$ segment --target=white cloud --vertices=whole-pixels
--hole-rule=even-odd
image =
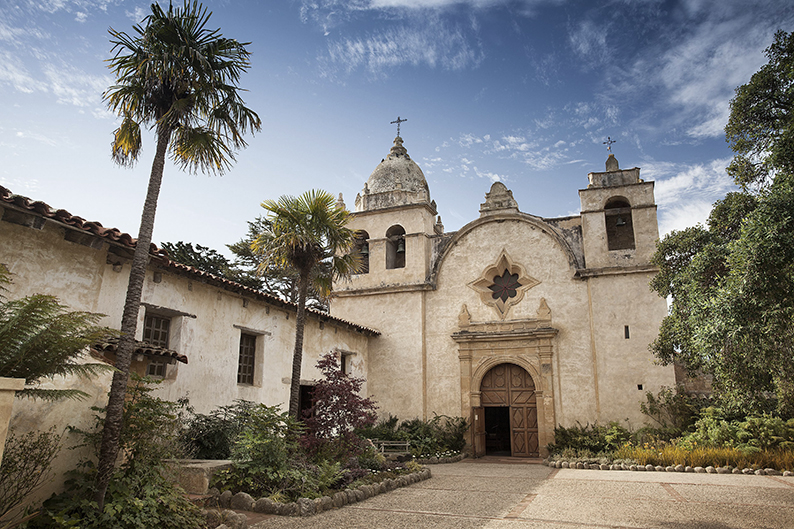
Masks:
[[[17,138],[25,140],[26,139],[32,140],[50,146],[55,146],[59,144],[56,141],[44,135],[37,133],[19,131],[15,134]]]
[[[405,25],[386,29],[381,32],[354,38],[343,38],[329,42],[327,55],[319,58],[323,75],[333,78],[340,69],[347,74],[362,69],[376,77],[386,77],[389,71],[397,67],[405,65],[454,70],[477,67],[483,59],[483,52],[476,46],[470,45],[464,30],[458,27],[449,27],[437,21],[421,25]]]
[[[705,222],[711,210],[711,205],[736,187],[724,169],[731,159],[715,159],[708,164],[700,164],[683,168],[678,164],[667,162],[646,164],[642,176],[655,179],[655,196],[659,209],[660,235]]]
[[[574,51],[585,61],[585,68],[590,68],[604,64],[609,61],[611,54],[606,39],[609,30],[608,26],[604,27],[593,20],[587,19],[579,21],[575,28],[569,30],[569,43]]]

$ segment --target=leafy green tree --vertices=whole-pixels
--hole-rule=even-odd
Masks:
[[[260,216],[253,221],[248,221],[248,232],[246,236],[236,243],[227,246],[235,255],[233,266],[238,282],[257,289],[289,302],[297,303],[299,291],[299,273],[292,268],[271,262],[266,264],[263,254],[254,252],[251,246],[253,242],[267,228],[268,220]],[[314,286],[311,281],[307,295],[307,307],[328,312],[328,306],[327,301]],[[321,263],[312,274],[317,275],[328,274],[327,263]]]
[[[244,105],[237,82],[250,65],[246,43],[222,37],[219,31],[205,28],[211,14],[199,3],[186,1],[181,8],[170,6],[166,12],[156,3],[151,5],[152,12],[138,25],[133,26],[133,35],[110,29],[114,55],[109,60],[109,66],[117,78],[117,84],[109,88],[104,95],[110,109],[120,115],[122,120],[112,143],[113,160],[126,167],[135,163],[141,151],[141,125],[154,128],[157,141],[135,252],[133,258],[121,326],[122,335],[117,354],[117,371],[112,382],[100,456],[95,500],[101,512],[104,507],[104,498],[118,452],[118,441],[141,296],[149,254],[158,196],[167,152],[185,170],[224,173],[235,159],[234,151],[247,145],[243,137],[248,131],[258,131],[261,123],[257,114]]]
[[[6,300],[2,295],[3,286],[10,282],[8,271],[0,265],[0,377],[25,378],[27,385],[34,384],[42,379],[69,375],[92,376],[110,368],[104,363],[82,363],[77,361],[89,347],[111,336],[112,330],[96,325],[104,315],[70,310],[55,297],[39,294],[16,300]],[[77,389],[45,389],[34,387],[27,387],[16,395],[53,400],[65,398],[78,399],[88,398],[89,394]]]
[[[263,202],[262,206],[268,213],[264,228],[251,245],[254,252],[263,258],[259,268],[264,274],[270,266],[290,268],[299,273],[295,344],[294,349],[290,392],[289,415],[299,420],[299,396],[307,295],[311,283],[321,294],[330,293],[333,279],[347,277],[361,268],[360,258],[355,254],[348,253],[354,244],[354,231],[346,227],[350,213],[335,203],[335,198],[325,191],[313,190],[296,197],[283,195],[277,201],[269,200]],[[317,271],[328,271],[322,274]]]
[[[750,78],[750,82],[737,88],[735,97],[731,102],[731,113],[726,129],[726,139],[736,154],[727,171],[744,190],[754,186],[761,187],[770,183],[778,172],[794,173],[794,33],[778,31],[772,44],[765,52],[769,62]]]
[[[731,106],[731,115],[726,130],[728,140],[737,154],[727,170],[744,191],[730,194],[714,206],[706,227],[700,226],[669,234],[658,245],[653,261],[661,270],[650,286],[663,297],[672,296],[671,311],[662,323],[659,336],[652,346],[653,352],[665,363],[679,361],[690,371],[702,370],[714,374],[714,386],[728,410],[749,413],[775,410],[784,416],[794,416],[794,238],[794,116],[790,113],[794,102],[794,35],[778,32],[767,54],[769,61],[747,84],[739,87]]]
[[[190,266],[202,271],[221,277],[227,277],[229,273],[230,265],[229,261],[224,256],[213,249],[197,244],[187,243],[180,241],[175,243],[165,242],[161,243],[161,248],[167,250],[169,259],[176,262]]]

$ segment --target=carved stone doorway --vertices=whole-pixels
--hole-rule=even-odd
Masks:
[[[506,447],[508,440],[511,454],[516,457],[539,457],[538,414],[534,382],[530,374],[523,368],[514,364],[505,363],[494,366],[486,373],[480,385],[480,407],[473,410],[476,455],[485,455],[489,447]],[[503,421],[494,421],[493,417],[504,413],[505,407],[508,411],[509,429]],[[507,432],[509,439],[503,439]]]

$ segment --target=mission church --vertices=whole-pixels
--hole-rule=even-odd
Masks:
[[[445,232],[422,170],[410,157],[398,132],[388,156],[376,167],[356,198],[349,226],[358,231],[357,246],[367,267],[348,282],[336,283],[329,313],[308,310],[301,383],[308,389],[319,376],[315,366],[319,356],[330,351],[340,355],[344,371],[367,380],[363,391],[378,403],[380,413],[406,419],[438,415],[461,416],[471,420],[469,443],[474,455],[508,452],[514,456],[541,457],[552,440],[555,426],[615,421],[637,426],[645,422],[638,406],[646,392],[676,385],[673,367],[656,365],[648,349],[666,312],[666,303],[647,286],[656,271],[650,262],[658,236],[653,183],[641,181],[639,168],[621,169],[611,153],[604,172],[589,172],[587,186],[579,191],[580,215],[546,219],[522,212],[510,190],[497,181],[485,195],[478,217],[455,232]],[[288,402],[296,308],[293,304],[168,259],[167,254],[153,246],[142,301],[133,371],[162,379],[156,394],[171,401],[186,396],[201,414],[242,399],[274,405]],[[70,308],[107,314],[102,323],[118,329],[135,241],[127,234],[0,188],[0,262],[12,272],[10,299],[40,292],[57,296]],[[45,403],[16,399],[12,425],[21,430],[61,425],[88,426],[93,419],[89,406],[104,404],[110,376],[48,381],[47,387],[79,387],[93,396],[89,402]],[[95,358],[113,360],[114,345],[105,343],[91,351]]]

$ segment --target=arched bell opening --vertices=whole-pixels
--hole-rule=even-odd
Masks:
[[[399,225],[394,225],[389,228],[386,233],[386,269],[391,269],[404,268],[406,261],[405,232],[404,228]]]
[[[607,202],[604,208],[606,230],[607,234],[608,250],[614,250],[635,249],[635,242],[634,237],[631,206],[628,200],[624,197],[612,197]]]

